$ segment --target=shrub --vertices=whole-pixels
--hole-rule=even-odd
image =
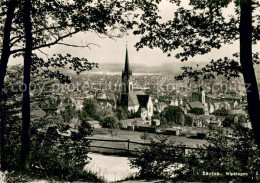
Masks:
[[[138,173],[139,178],[151,180],[158,179],[167,179],[171,177],[174,173],[174,169],[178,166],[177,164],[181,162],[184,156],[183,155],[183,151],[181,148],[177,148],[173,147],[173,143],[169,142],[168,141],[166,136],[161,136],[157,135],[155,139],[151,138],[149,139],[151,144],[143,146],[140,150],[141,151],[136,154],[136,157],[130,159],[131,167],[134,168],[138,168],[140,169],[139,174]]]
[[[48,132],[42,132],[36,131],[32,135],[32,139],[31,160],[30,158],[31,166],[31,170],[34,172],[38,172],[41,176],[48,177],[55,177],[60,180],[72,181],[80,179],[94,182],[97,181],[101,181],[95,175],[89,172],[84,172],[83,169],[85,165],[89,162],[89,158],[87,155],[89,148],[89,141],[83,138],[91,131],[87,130],[88,126],[83,122],[77,131],[71,129],[71,135],[62,134],[62,130],[67,128],[57,127],[53,126],[46,131]]]
[[[237,182],[256,182],[260,180],[259,174],[260,160],[259,154],[260,154],[254,139],[252,130],[249,129],[242,126],[238,123],[236,123],[232,126],[233,130],[233,138],[227,137],[220,128],[214,136],[208,140],[208,143],[202,146],[199,146],[200,150],[197,150],[189,153],[183,167],[179,170],[178,175],[178,180],[187,181],[205,181],[209,182],[214,181],[222,181],[227,182],[233,180]],[[212,173],[219,173],[219,176],[205,175],[205,172]],[[230,173],[240,173],[240,175],[230,175]]]

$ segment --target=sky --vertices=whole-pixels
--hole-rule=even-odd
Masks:
[[[91,45],[91,49],[87,48],[76,48],[59,45],[53,46],[51,48],[43,49],[44,52],[50,55],[57,53],[69,53],[74,56],[87,58],[90,62],[96,62],[100,64],[105,63],[120,63],[124,62],[125,54],[126,42],[128,46],[129,57],[130,63],[150,65],[153,66],[160,65],[169,62],[181,62],[173,56],[169,57],[158,48],[150,49],[146,47],[141,49],[137,52],[134,46],[136,42],[140,41],[140,36],[135,36],[131,32],[126,36],[115,40],[108,38],[101,38],[94,33],[80,33],[70,38],[64,40],[65,43],[76,44],[94,43],[99,46]],[[189,61],[194,61],[199,63],[203,62],[207,62],[213,59],[223,58],[225,56],[229,57],[234,53],[239,51],[239,42],[236,42],[232,45],[225,45],[219,49],[214,49],[209,53],[205,55],[198,55],[190,59]],[[164,1],[159,6],[163,20],[170,19],[173,15],[175,7],[171,4]],[[260,42],[257,45],[253,47],[253,51],[260,51]],[[11,60],[10,65],[21,63],[20,60]],[[224,13],[229,13],[233,10],[232,6],[231,8],[226,10]],[[189,2],[186,0],[184,4],[187,7],[185,3]],[[175,51],[171,54],[174,55]]]

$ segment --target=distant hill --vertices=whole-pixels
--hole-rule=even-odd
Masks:
[[[130,66],[134,74],[135,73],[154,73],[173,74],[178,74],[182,72],[181,67],[186,66],[196,67],[197,62],[194,62],[190,61],[188,62],[171,62],[164,63],[160,65],[155,66],[151,66],[143,64],[138,64],[132,63]],[[93,69],[92,73],[93,72],[121,72],[124,67],[124,63],[118,64],[120,63],[100,63],[98,69]],[[205,62],[204,62],[200,64],[200,67],[205,65],[207,63]]]
[[[150,63],[141,64],[131,63],[130,66],[131,70],[132,68],[133,73],[146,73],[175,74],[179,74],[182,72],[181,67],[186,66],[190,66],[196,68],[197,66],[197,62],[193,61],[189,61],[187,62],[166,62],[160,65],[152,66],[146,65]],[[99,68],[94,68],[93,70],[85,72],[86,73],[92,72],[107,73],[121,73],[123,68],[124,68],[124,63],[99,63]],[[59,68],[58,70],[62,72],[63,73],[75,73],[74,71],[70,70],[67,68]],[[209,62],[200,62],[200,64],[199,68],[206,65]]]

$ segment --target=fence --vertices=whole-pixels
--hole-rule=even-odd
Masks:
[[[128,140],[110,139],[100,139],[96,138],[86,137],[86,139],[90,140],[90,147],[91,151],[95,151],[111,153],[114,152],[114,153],[118,152],[122,153],[123,152],[132,153],[136,152],[138,153],[140,148],[143,146],[151,146],[151,144],[147,142],[140,142]],[[165,147],[180,149],[186,154],[190,151],[193,150],[206,150],[204,149],[196,148],[192,147],[182,146],[167,146]]]
[[[152,144],[145,142],[138,142],[129,140],[113,139],[102,139],[87,137],[86,139],[91,141],[90,144],[91,151],[104,153],[119,154],[125,156],[134,157],[141,150],[137,147],[144,146],[151,146]],[[234,177],[248,176],[247,170],[244,170],[236,172],[237,171],[231,172],[223,172],[219,174],[215,174],[218,173],[210,169],[211,170],[205,171],[203,171],[203,175],[206,176],[214,176],[212,177],[220,176],[224,176],[222,175]],[[171,145],[173,146],[165,146],[165,147],[180,149],[184,151],[177,151],[175,151],[176,154],[181,153],[180,155],[184,152],[185,157],[184,155],[182,157],[186,159],[189,159],[190,157],[188,153],[190,151],[203,151],[203,153],[206,151],[211,152],[216,150],[210,149],[198,148],[183,146],[175,146]],[[177,167],[182,164],[183,164],[183,159],[181,158],[175,161]],[[259,174],[256,172],[255,176],[257,177]],[[177,158],[181,157],[182,156],[177,156],[176,155]],[[167,158],[169,157],[165,157],[165,161]],[[210,158],[209,161],[211,161]],[[219,152],[214,152],[217,153]]]

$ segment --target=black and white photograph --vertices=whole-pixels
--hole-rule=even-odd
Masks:
[[[0,0],[0,183],[90,183],[94,182],[109,183],[119,182],[125,183],[206,182],[260,182],[260,0]]]

